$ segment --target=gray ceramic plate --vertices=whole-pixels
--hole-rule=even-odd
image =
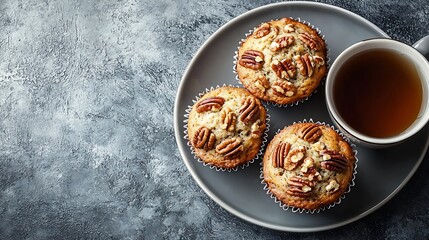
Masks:
[[[234,172],[219,172],[204,166],[195,160],[184,138],[184,115],[186,110],[198,94],[213,86],[227,84],[238,85],[233,72],[233,57],[239,42],[250,29],[262,22],[283,17],[299,18],[310,23],[322,31],[330,49],[331,62],[347,47],[360,40],[376,37],[388,37],[383,31],[360,16],[340,8],[324,4],[305,2],[285,2],[265,6],[250,11],[234,19],[222,27],[209,38],[192,59],[181,81],[176,98],[174,113],[174,124],[176,140],[183,159],[189,171],[197,183],[212,199],[229,212],[243,219],[258,225],[274,229],[286,231],[306,232],[332,229],[355,221],[367,215],[383,205],[399,192],[414,173],[424,157],[428,144],[429,127],[427,126],[418,134],[408,141],[393,148],[381,150],[374,150],[357,146],[359,160],[355,185],[339,205],[316,214],[298,213],[280,208],[263,189],[260,177],[260,162],[256,161],[248,167]],[[296,106],[283,108],[267,105],[271,119],[268,140],[271,140],[277,130],[296,121],[307,119],[324,122],[332,126],[326,107],[323,84],[307,101]]]

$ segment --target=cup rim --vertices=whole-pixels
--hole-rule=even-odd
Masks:
[[[333,89],[333,75],[338,72],[340,61],[343,62],[356,54],[350,54],[351,51],[369,43],[367,42],[373,42],[378,45],[367,49],[371,49],[383,48],[385,47],[378,44],[389,42],[406,48],[409,56],[415,55],[417,64],[422,65],[426,65],[427,71],[429,74],[429,63],[423,55],[412,46],[402,42],[388,38],[371,38],[356,43],[343,50],[330,66],[326,80],[325,94],[328,111],[335,124],[339,125],[340,128],[348,134],[360,141],[365,143],[381,145],[387,145],[402,142],[420,131],[429,121],[429,105],[426,105],[423,113],[417,118],[415,122],[404,131],[398,135],[383,138],[373,137],[363,134],[355,130],[344,121],[337,111],[335,107],[332,95]],[[425,81],[427,87],[429,84],[429,78],[425,78],[424,83]],[[384,48],[387,49],[393,49],[391,48]]]

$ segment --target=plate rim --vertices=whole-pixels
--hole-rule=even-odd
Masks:
[[[332,229],[340,227],[356,221],[368,215],[376,210],[392,199],[408,182],[417,170],[425,156],[429,145],[429,140],[425,143],[425,147],[416,163],[407,176],[397,187],[397,188],[388,195],[381,201],[366,211],[350,219],[333,224],[319,227],[307,227],[303,228],[297,227],[291,227],[275,224],[271,224],[255,219],[244,214],[231,207],[207,188],[189,163],[186,158],[185,150],[182,146],[183,137],[179,134],[182,132],[182,124],[179,124],[179,116],[184,114],[179,112],[179,100],[189,74],[192,67],[201,54],[203,50],[227,28],[244,18],[255,13],[280,6],[291,6],[293,5],[327,9],[334,12],[338,12],[346,15],[370,27],[385,37],[391,37],[370,21],[359,15],[343,8],[336,6],[324,3],[301,1],[293,1],[291,2],[281,2],[268,4],[254,8],[235,17],[220,27],[201,45],[188,64],[179,83],[175,99],[174,108],[174,127],[176,142],[182,159],[191,175],[198,185],[213,201],[233,215],[253,224],[275,230],[293,232],[314,232]]]

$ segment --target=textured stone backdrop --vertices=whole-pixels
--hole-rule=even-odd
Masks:
[[[193,180],[182,161],[174,139],[173,120],[173,105],[180,79],[189,61],[205,40],[221,26],[246,11],[276,1],[200,0],[159,1],[141,0],[74,1],[60,0],[1,0],[0,5],[0,239],[169,239],[280,239],[284,238],[311,239],[329,239],[336,237],[347,239],[421,239],[429,237],[429,181],[425,175],[429,167],[429,162],[425,161],[407,186],[393,200],[371,215],[350,225],[330,231],[302,234],[277,232],[250,224],[228,213],[203,193]],[[356,1],[329,0],[324,2],[343,7],[370,20],[394,38],[411,44],[428,33],[429,4],[424,0],[408,2],[399,0],[379,1],[368,0]]]

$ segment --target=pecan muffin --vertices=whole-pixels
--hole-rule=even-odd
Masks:
[[[309,210],[315,210],[334,203],[342,197],[352,181],[356,161],[354,153],[349,144],[335,131],[331,128],[325,125],[313,123],[296,123],[285,128],[276,135],[267,147],[263,161],[263,176],[269,190],[275,197],[283,203],[288,206]]]
[[[323,39],[316,30],[307,25],[295,20],[288,18],[284,18],[279,20],[275,20],[261,24],[242,42],[237,54],[236,70],[238,78],[245,88],[254,95],[263,100],[279,104],[290,104],[306,98],[312,94],[319,84],[322,78],[326,75],[327,67],[326,45]]]
[[[204,163],[221,168],[230,169],[248,162],[256,157],[261,148],[263,141],[263,137],[266,127],[266,118],[267,116],[265,108],[260,101],[243,88],[224,86],[211,91],[205,94],[193,105],[188,117],[188,138],[197,157],[201,159]]]

